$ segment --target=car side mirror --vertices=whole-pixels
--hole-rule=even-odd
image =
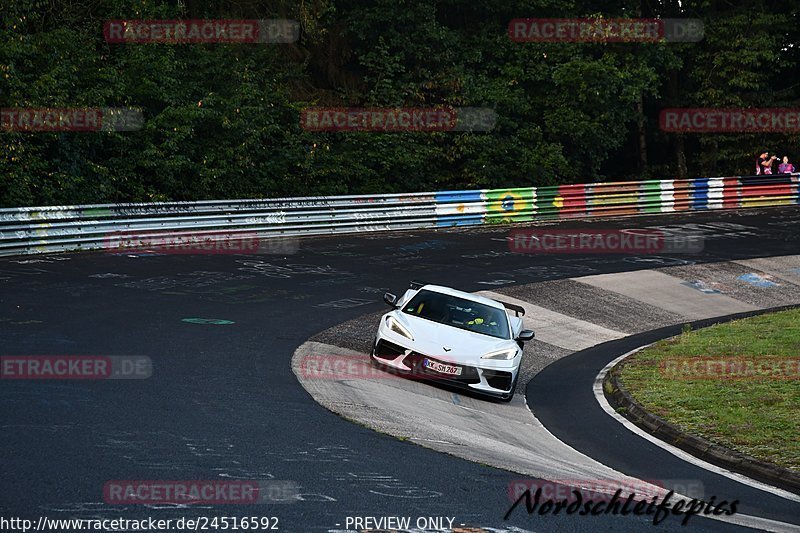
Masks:
[[[528,330],[522,330],[519,334],[517,338],[520,341],[525,342],[530,341],[534,339],[535,335],[534,331]]]
[[[385,303],[391,307],[396,307],[397,300],[397,296],[394,294],[390,293],[386,292],[388,293],[384,293],[383,299]]]

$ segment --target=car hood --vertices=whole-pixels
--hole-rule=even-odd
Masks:
[[[478,333],[472,332],[403,313],[399,311],[395,311],[392,316],[412,333],[414,341],[409,343],[415,351],[428,355],[446,360],[457,360],[461,361],[472,358],[478,358],[489,352],[516,347],[516,343],[509,339],[501,339]]]

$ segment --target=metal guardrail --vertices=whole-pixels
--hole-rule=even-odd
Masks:
[[[432,192],[426,193],[182,202],[137,203],[7,208],[0,209],[0,256],[83,250],[112,249],[123,246],[132,248],[132,236],[146,236],[161,239],[195,235],[257,236],[262,238],[349,232],[365,232],[559,219],[658,213],[704,209],[725,209],[800,204],[800,174],[766,176],[744,176],[671,180],[657,180],[500,189]]]

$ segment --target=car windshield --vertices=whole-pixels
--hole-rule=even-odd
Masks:
[[[421,290],[401,309],[404,313],[454,327],[502,339],[510,339],[507,315],[504,310],[492,307],[473,301],[427,290]]]

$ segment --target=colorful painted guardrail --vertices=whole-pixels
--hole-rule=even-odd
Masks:
[[[448,191],[436,193],[437,226],[522,222],[540,220],[602,216],[616,216],[704,209],[728,209],[800,204],[798,173],[766,176],[744,176],[688,179],[684,180],[652,180],[632,182],[618,182],[470,191]]]
[[[0,256],[65,251],[108,249],[116,246],[135,247],[138,241],[145,248],[155,240],[196,235],[220,235],[227,239],[252,236],[267,237],[378,231],[594,217],[660,213],[705,209],[725,209],[793,205],[800,203],[800,174],[703,178],[683,180],[656,180],[499,189],[396,194],[184,202],[108,204],[6,208],[0,209]]]

